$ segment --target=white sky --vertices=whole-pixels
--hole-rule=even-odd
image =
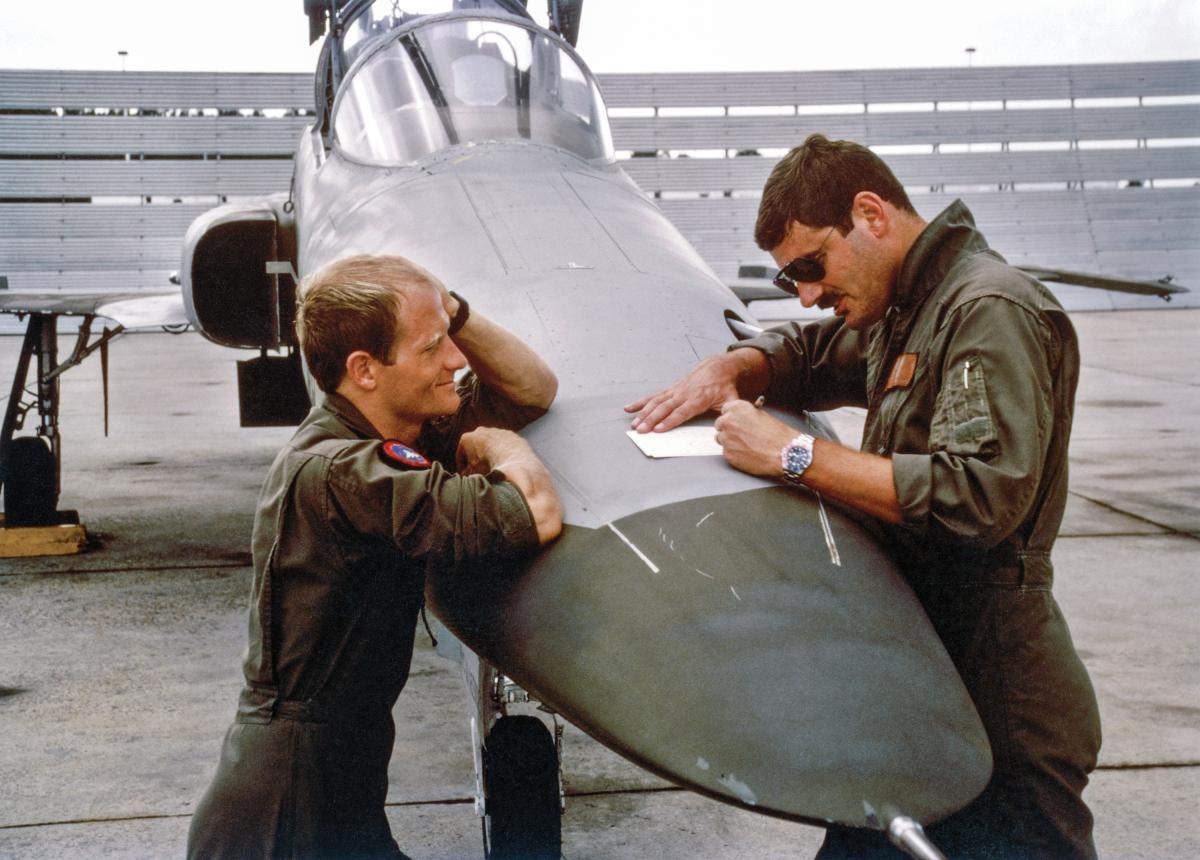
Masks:
[[[584,4],[579,50],[595,72],[846,69],[967,65],[966,46],[974,46],[976,65],[1102,62],[1200,58],[1200,0],[859,0],[853,3],[805,0],[589,0]],[[297,0],[6,0],[0,20],[0,68],[121,69],[119,50],[129,51],[125,63],[128,70],[312,71],[316,55],[307,43],[307,21]],[[544,19],[545,0],[528,0],[535,17]]]

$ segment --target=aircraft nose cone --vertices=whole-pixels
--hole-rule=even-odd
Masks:
[[[433,607],[465,642],[586,731],[628,758],[680,784],[729,802],[801,820],[879,827],[873,813],[890,808],[928,823],[973,800],[990,776],[991,760],[985,734],[958,676],[918,603],[881,548],[858,523],[805,492],[766,487],[733,494],[691,500],[642,511],[596,529],[568,527],[562,539],[528,568],[509,578],[491,575],[488,596],[433,597]]]

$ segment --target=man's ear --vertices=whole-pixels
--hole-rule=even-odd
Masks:
[[[856,194],[852,203],[852,213],[865,223],[868,230],[877,237],[882,236],[888,229],[890,218],[886,205],[882,198],[873,192],[867,191],[861,191]]]
[[[361,390],[368,391],[374,390],[379,382],[376,373],[376,361],[366,350],[356,350],[348,355],[345,362],[346,373],[345,380]]]

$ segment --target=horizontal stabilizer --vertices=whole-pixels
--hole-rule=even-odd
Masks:
[[[795,298],[794,296],[771,285],[763,286],[753,286],[734,284],[729,287],[741,302],[746,303],[753,301],[773,300]]]
[[[178,290],[169,292],[82,293],[48,292],[0,291],[0,313],[13,314],[50,314],[60,316],[98,316],[112,320],[127,330],[187,325],[188,321],[180,294]]]
[[[1169,302],[1171,295],[1189,292],[1187,288],[1171,283],[1170,276],[1157,281],[1117,278],[1078,272],[1032,266],[1017,266],[1020,270],[1042,281],[1144,295],[1155,295]]]
[[[730,284],[729,287],[743,304],[747,304],[752,301],[761,301],[794,298],[794,295],[775,286],[773,282],[774,270],[763,265],[753,264],[743,264],[738,267],[737,283]]]

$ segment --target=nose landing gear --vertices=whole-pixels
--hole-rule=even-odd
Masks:
[[[497,721],[486,738],[483,750],[483,777],[485,801],[483,832],[485,855],[489,860],[557,860],[561,855],[561,807],[558,760],[554,742],[544,723],[536,716],[512,715]]]

